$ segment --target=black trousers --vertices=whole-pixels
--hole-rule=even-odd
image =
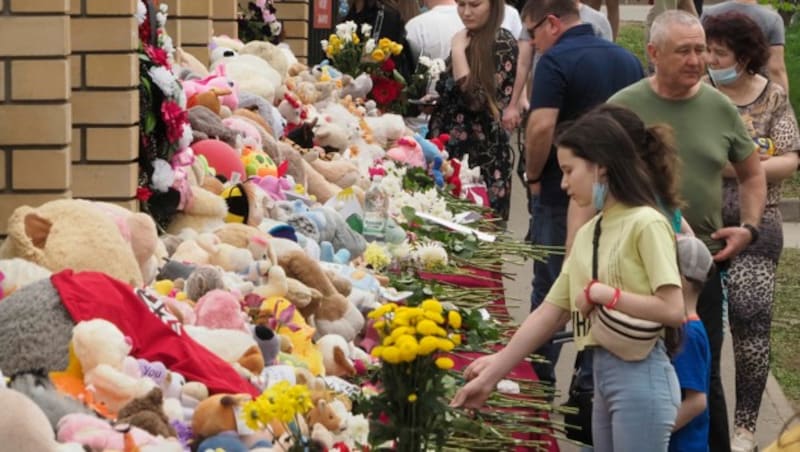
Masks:
[[[711,452],[730,452],[730,438],[725,397],[721,379],[720,368],[721,351],[723,339],[723,317],[722,313],[723,295],[723,288],[719,269],[727,268],[727,263],[721,265],[717,263],[718,269],[708,279],[699,298],[697,310],[700,318],[703,323],[709,338],[711,353],[710,386],[708,397],[708,406],[710,414],[709,447]]]

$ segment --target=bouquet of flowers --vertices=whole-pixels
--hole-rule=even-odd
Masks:
[[[278,439],[281,431],[289,432],[293,440],[288,452],[303,451],[308,450],[309,438],[304,437],[300,431],[300,418],[310,411],[313,405],[310,390],[304,385],[292,385],[287,381],[280,381],[262,392],[256,399],[246,403],[243,408],[245,422],[248,428],[255,430],[267,430]]]
[[[431,298],[423,301],[416,307],[405,306],[389,303],[380,307],[368,314],[381,338],[381,344],[372,349],[371,355],[381,360],[376,376],[383,390],[361,403],[358,409],[364,409],[379,421],[372,425],[369,438],[373,444],[393,443],[393,451],[413,451],[440,450],[448,437],[448,423],[444,421],[450,410],[446,397],[445,381],[455,362],[445,354],[461,343],[460,327],[463,320],[457,309],[446,310],[438,300]]]
[[[420,56],[415,71],[412,75],[407,88],[407,95],[409,99],[419,99],[429,93],[434,91],[435,85],[439,78],[439,75],[446,70],[445,61],[438,58],[432,59],[425,56]]]
[[[238,37],[243,42],[258,40],[268,41],[274,44],[279,44],[281,37],[282,25],[275,15],[276,9],[272,0],[257,0],[248,2],[246,11],[239,10],[238,25]]]
[[[140,46],[139,50],[140,72],[140,145],[139,158],[140,172],[137,196],[142,205],[142,209],[152,215],[158,224],[163,226],[169,223],[172,215],[186,204],[190,196],[187,167],[193,163],[194,157],[191,149],[192,133],[186,109],[186,97],[180,83],[171,70],[175,50],[171,39],[165,29],[168,7],[163,3],[152,11],[143,1],[139,1],[136,15],[139,26]],[[152,22],[148,18],[153,16],[157,19]]]
[[[381,38],[377,42],[370,35],[372,30],[370,24],[362,24],[360,31],[366,41],[362,41],[358,33],[358,28],[355,22],[347,21],[336,26],[336,32],[331,34],[328,39],[321,41],[321,45],[332,66],[341,72],[354,78],[363,72],[371,75],[373,87],[367,98],[374,100],[379,108],[384,112],[402,113],[407,98],[406,91],[406,81],[396,69],[396,64],[392,57],[399,55],[403,49],[401,45],[387,38]]]

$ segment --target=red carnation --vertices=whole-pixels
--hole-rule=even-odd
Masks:
[[[373,77],[373,83],[372,98],[380,105],[387,105],[397,99],[403,87],[402,84],[392,79],[384,77]]]
[[[396,66],[394,62],[391,58],[386,59],[380,67],[380,69],[383,71],[390,74],[393,72]]]
[[[164,49],[148,45],[145,45],[145,51],[147,55],[154,64],[159,66],[163,66],[169,68],[169,61],[167,52]]]
[[[137,199],[142,202],[147,202],[150,197],[152,196],[153,192],[149,189],[146,187],[138,186],[136,192],[136,199]]]
[[[171,143],[176,143],[182,137],[184,124],[188,122],[188,115],[187,111],[183,109],[176,103],[172,101],[164,101],[161,107],[162,118],[166,125],[167,133],[167,140]]]

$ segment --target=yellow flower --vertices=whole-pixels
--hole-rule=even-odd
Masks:
[[[334,46],[341,45],[341,39],[335,34],[331,34],[329,38],[329,43]]]
[[[258,407],[258,402],[254,401],[249,401],[244,405],[243,410],[246,425],[253,430],[260,430],[262,427],[259,422],[260,418],[260,415]]]
[[[413,336],[409,335],[402,335],[396,339],[396,345],[400,352],[400,357],[402,361],[409,362],[413,361],[416,357],[418,352],[418,345],[417,341]]]
[[[447,339],[443,339],[439,338],[437,340],[437,346],[441,351],[448,352],[453,350],[455,346],[455,344],[451,341]]]
[[[414,392],[407,397],[408,402],[413,403],[414,403],[417,401],[418,397]]]
[[[388,303],[381,306],[372,311],[368,314],[368,318],[376,319],[382,317],[388,313],[393,312],[397,309],[397,305],[394,303]]]
[[[354,44],[359,44],[360,42],[360,38],[359,38],[357,33],[352,33],[352,40]]]
[[[454,333],[449,335],[448,334],[448,339],[449,339],[456,345],[460,345],[462,341],[461,335],[456,333]]]
[[[383,62],[386,57],[384,51],[378,48],[378,49],[373,50],[372,54],[371,55],[372,59],[376,62]]]
[[[436,335],[437,331],[439,328],[433,321],[429,319],[421,320],[417,325],[417,330],[421,335],[428,336],[432,336]]]
[[[395,344],[395,338],[390,336],[388,336],[383,339],[382,344],[384,346],[390,346],[394,344]]]
[[[460,329],[462,324],[462,319],[459,312],[455,311],[449,311],[447,315],[448,315],[448,324],[452,327],[456,329]]]
[[[380,332],[381,331],[386,327],[386,322],[383,320],[379,320],[374,323],[373,326],[376,330]]]
[[[433,336],[427,336],[422,338],[419,342],[419,346],[417,351],[418,355],[425,356],[429,355],[437,350],[439,343],[439,339]]]
[[[384,348],[382,352],[382,359],[386,362],[390,364],[397,364],[401,362],[400,352],[399,348],[394,346],[390,346]]]
[[[383,37],[385,38],[381,38],[378,42],[378,47],[386,52],[388,52],[393,44],[395,44],[393,41],[388,38]]]
[[[388,266],[391,262],[391,258],[388,253],[384,248],[384,247],[375,242],[371,242],[367,247],[363,254],[364,259],[366,263],[372,266],[375,270],[379,271]]]
[[[398,55],[402,52],[403,46],[399,44],[395,43],[394,42],[391,46],[391,53],[394,55]]]
[[[428,319],[433,321],[438,324],[445,324],[445,319],[440,313],[428,311],[424,313],[424,317]]]
[[[448,370],[454,367],[454,362],[451,358],[447,357],[440,357],[435,360],[435,364],[439,369]]]
[[[423,310],[432,312],[441,313],[443,312],[443,308],[441,304],[438,300],[431,298],[432,299],[427,299],[422,302],[420,306]]]
[[[372,349],[370,354],[374,357],[379,359],[383,356],[381,356],[384,346],[376,346]]]
[[[414,328],[407,326],[401,326],[396,328],[391,332],[390,336],[393,338],[399,343],[399,337],[406,335],[414,334],[415,332]]]

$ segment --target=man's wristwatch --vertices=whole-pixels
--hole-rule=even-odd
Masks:
[[[750,244],[757,242],[757,241],[759,237],[759,231],[757,227],[752,225],[753,224],[746,223],[742,223],[740,227],[747,229],[750,233],[751,235],[751,239]]]

